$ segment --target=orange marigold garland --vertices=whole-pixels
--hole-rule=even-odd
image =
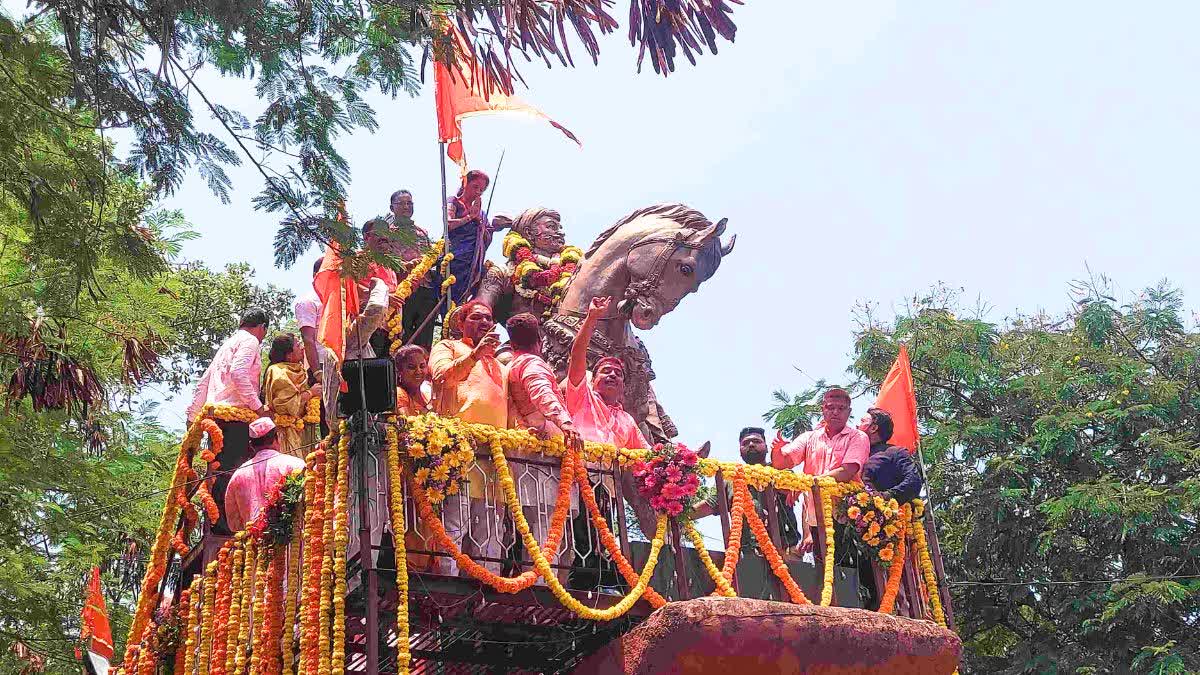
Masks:
[[[196,648],[198,644],[198,633],[200,626],[200,614],[203,598],[203,575],[198,575],[193,578],[189,588],[189,608],[187,620],[185,624],[185,631],[182,641],[183,659],[175,672],[181,675],[191,674],[196,658]]]
[[[257,556],[253,592],[253,605],[252,613],[254,626],[252,631],[253,641],[250,651],[250,673],[255,674],[261,673],[261,666],[264,655],[265,649],[262,643],[265,630],[265,625],[263,619],[266,613],[265,602],[268,566],[270,561],[270,550],[262,547]]]
[[[211,665],[210,674],[219,675],[228,672],[226,668],[226,659],[228,640],[228,618],[232,597],[232,566],[230,562],[230,551],[232,542],[228,542],[219,552],[218,557],[217,597],[215,607],[216,620],[213,626]]]
[[[889,614],[893,612],[901,581],[906,557],[906,543],[911,517],[911,506],[906,504],[901,507],[901,518],[899,535],[895,545],[895,551],[890,562],[888,577],[878,611],[882,613]]]
[[[239,588],[240,592],[240,614],[237,620],[237,633],[236,652],[230,655],[234,658],[234,668],[230,673],[241,673],[245,672],[248,655],[249,643],[249,637],[253,627],[253,622],[257,618],[251,616],[252,608],[252,595],[254,584],[254,574],[260,549],[258,543],[253,538],[248,538],[245,543],[245,555]]]
[[[764,554],[773,572],[782,583],[792,602],[796,604],[812,604],[792,578],[786,565],[771,539],[757,509],[752,507],[745,507],[744,511],[746,520],[757,543],[760,551]],[[748,486],[742,481],[740,488],[744,504],[752,501]]]
[[[598,532],[601,543],[609,554],[622,576],[631,587],[637,584],[639,576],[625,557],[598,507],[593,488],[587,479],[586,466],[582,458],[575,456],[575,479],[592,521]],[[643,595],[649,604],[656,609],[666,604],[666,600],[653,588],[647,587]]]
[[[181,592],[176,610],[182,623],[181,630],[183,631],[176,640],[175,657],[172,669],[173,673],[183,674],[187,651],[185,643],[191,611],[192,586]]]
[[[284,602],[283,591],[284,571],[286,567],[285,549],[281,546],[277,545],[266,552],[269,559],[265,572],[264,590],[262,597],[262,614],[256,618],[258,625],[255,649],[259,654],[257,674],[273,674],[282,672],[282,664],[280,652],[280,642],[283,625],[283,612]]]
[[[734,486],[730,517],[731,522],[729,539],[721,572],[727,582],[732,583],[741,552],[745,513],[747,507],[744,497],[749,492],[741,489],[748,484],[743,468],[738,467],[732,480]]]
[[[167,495],[166,503],[150,553],[147,569],[127,638],[127,645],[136,646],[144,632],[159,599],[158,587],[166,571],[167,561],[179,515],[179,506],[176,495],[186,487],[192,452],[199,444],[199,426],[194,423],[185,435],[180,445],[172,482]]]
[[[298,599],[301,575],[301,559],[299,542],[301,534],[297,531],[287,550],[288,566],[285,585],[286,599],[282,628],[281,643],[280,645],[283,673],[294,673],[295,658],[294,651],[296,631]],[[306,485],[306,498],[308,490]]]

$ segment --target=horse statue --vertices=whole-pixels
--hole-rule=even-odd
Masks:
[[[549,317],[562,298],[569,280],[576,272],[583,255],[581,249],[566,245],[559,212],[545,207],[525,209],[514,221],[499,215],[497,219],[511,222],[510,230],[503,240],[502,252],[507,262],[503,267],[489,263],[476,297],[488,303],[497,321],[502,323],[514,314],[528,312],[540,318]]]
[[[635,211],[598,236],[566,288],[561,302],[543,325],[543,349],[545,357],[561,377],[565,376],[572,343],[593,297],[612,296],[617,303],[617,313],[601,320],[588,349],[588,369],[602,356],[615,356],[624,360],[626,373],[625,407],[641,427],[649,443],[666,441],[677,435],[677,430],[655,397],[650,383],[655,377],[648,352],[631,328],[650,330],[685,297],[714,275],[723,257],[733,251],[736,235],[725,245],[719,240],[726,227],[725,218],[714,224],[698,211],[678,203],[652,206]]]

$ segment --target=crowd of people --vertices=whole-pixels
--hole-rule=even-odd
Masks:
[[[462,190],[447,202],[451,284],[449,292],[457,309],[447,317],[438,290],[442,280],[432,273],[397,310],[400,314],[407,344],[391,354],[396,374],[396,414],[410,416],[431,412],[473,423],[528,430],[542,438],[561,436],[568,446],[581,448],[584,440],[632,449],[649,447],[638,424],[624,407],[626,365],[619,357],[607,356],[588,367],[587,350],[599,322],[617,308],[611,298],[593,298],[572,346],[566,376],[560,380],[543,356],[540,317],[520,312],[506,321],[507,342],[503,344],[490,306],[472,296],[483,273],[485,255],[494,233],[509,224],[503,216],[491,221],[480,205],[489,177],[477,170],[466,175]],[[315,285],[300,295],[294,310],[300,336],[282,332],[271,337],[265,372],[261,364],[262,344],[268,333],[268,315],[258,308],[246,311],[235,334],[224,342],[198,384],[187,415],[190,422],[207,405],[233,406],[254,412],[256,421],[219,421],[225,441],[217,462],[236,471],[217,473],[212,492],[222,510],[213,532],[225,536],[245,525],[279,476],[303,466],[303,458],[338,418],[337,394],[342,385],[339,364],[316,338],[324,301]],[[850,424],[851,398],[844,389],[832,388],[823,393],[821,424],[788,443],[778,436],[770,444],[762,427],[745,427],[738,436],[742,461],[846,481],[860,479],[901,502],[917,497],[923,480],[909,452],[889,445],[893,424],[887,411],[871,407],[857,426]],[[479,528],[495,532],[495,474],[490,462],[479,462],[472,472],[463,508],[445,508],[443,518],[446,530],[468,555],[490,561],[502,561],[505,537],[464,537]],[[392,292],[408,270],[381,270],[357,282],[360,309],[345,324],[344,360],[386,356],[388,341],[382,329]],[[428,234],[413,222],[413,193],[400,189],[391,195],[388,216],[370,220],[363,228],[363,245],[387,251],[411,268],[431,246]],[[810,495],[778,493],[775,504],[783,545],[793,557],[813,551],[817,525]],[[557,469],[543,463],[513,464],[518,486],[557,481]],[[518,490],[536,539],[544,541],[547,520],[538,516],[539,496]],[[420,569],[458,574],[453,558],[429,560]],[[716,496],[695,509],[698,518],[718,511]],[[569,538],[558,564],[565,568],[571,561]],[[765,513],[762,494],[754,492],[754,505]],[[441,339],[434,343],[436,316],[441,318]],[[319,417],[311,417],[312,400],[321,401]],[[322,270],[322,259],[313,264],[314,281]],[[742,544],[753,549],[753,536],[745,535]],[[528,471],[533,480],[519,480]]]

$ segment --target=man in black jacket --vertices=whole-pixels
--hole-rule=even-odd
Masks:
[[[895,426],[889,412],[879,408],[870,408],[858,427],[870,437],[870,456],[862,468],[861,474],[864,482],[883,494],[887,498],[894,498],[902,504],[917,498],[923,485],[923,480],[912,456],[906,448],[890,445],[886,442],[891,438]]]

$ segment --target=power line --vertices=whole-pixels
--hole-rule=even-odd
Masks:
[[[1200,575],[1182,575],[1150,576],[1132,575],[1124,578],[1106,579],[1074,580],[1037,580],[1015,581],[949,581],[946,585],[953,586],[1026,586],[1030,585],[1047,586],[1094,585],[1107,585],[1130,582],[1177,580],[1200,579]]]

